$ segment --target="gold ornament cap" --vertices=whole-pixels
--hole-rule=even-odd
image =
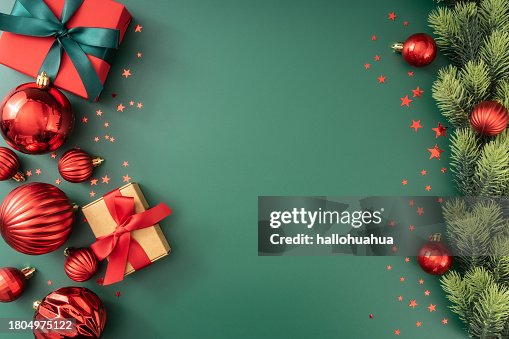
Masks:
[[[74,213],[77,213],[79,210],[80,206],[78,204],[74,203],[72,203],[72,209]]]
[[[404,47],[404,43],[400,42],[398,42],[393,44],[392,43],[391,49],[392,47],[393,51],[401,53]]]
[[[21,182],[26,180],[25,176],[24,175],[21,171],[19,171],[11,178],[14,180],[18,182]]]
[[[106,160],[98,156],[97,156],[92,159],[92,164],[94,168],[97,167],[101,166],[102,164],[102,163]]]
[[[51,83],[50,79],[47,75],[46,72],[42,72],[42,73],[38,75],[36,79],[36,83],[37,87],[41,89],[48,89]]]
[[[26,279],[28,280],[29,279],[33,276],[37,269],[29,267],[26,267],[21,270],[21,271],[25,278]]]
[[[34,301],[32,306],[35,311],[37,311],[39,307],[42,302],[43,301],[37,300],[35,301]]]
[[[433,242],[441,242],[441,237],[442,237],[441,233],[436,233],[430,236],[430,241]]]

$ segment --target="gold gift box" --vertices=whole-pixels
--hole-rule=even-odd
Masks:
[[[153,226],[131,232],[132,238],[136,240],[144,250],[151,261],[151,263],[169,254],[171,248],[162,231],[158,223]],[[117,225],[108,210],[103,198],[101,198],[83,207],[82,210],[87,220],[90,227],[96,238],[108,235],[115,231]],[[119,188],[122,196],[134,197],[135,213],[140,213],[150,208],[141,190],[140,186],[136,183],[131,183]],[[128,262],[125,269],[125,275],[132,274],[135,270]]]

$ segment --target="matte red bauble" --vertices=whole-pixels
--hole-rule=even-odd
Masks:
[[[494,136],[499,134],[506,129],[509,121],[508,111],[504,106],[497,102],[493,101],[487,101],[479,103],[473,110],[470,119],[472,127],[480,134],[484,136]]]
[[[51,252],[63,245],[70,235],[74,219],[73,207],[66,195],[59,189],[52,185],[44,183],[29,183],[14,189],[5,199],[0,208],[0,233],[9,246],[21,253],[32,255],[39,255]]]
[[[63,321],[71,319],[75,321],[75,323],[70,330],[66,329],[61,330],[57,329],[33,329],[34,337],[40,339],[87,338],[100,338],[105,327],[107,315],[104,305],[98,296],[89,289],[80,287],[63,287],[51,293],[40,302],[34,302],[35,311],[34,320],[41,321]]]
[[[73,280],[77,282],[83,282],[88,280],[97,272],[98,268],[98,260],[92,250],[88,248],[79,248],[75,249],[69,248],[64,251],[66,257],[64,265],[64,269],[68,277]]]
[[[20,166],[18,157],[13,151],[9,149],[4,147],[0,147],[0,181],[8,180],[9,179],[13,179],[17,181],[24,181],[25,179],[24,175],[19,170]]]
[[[25,289],[26,285],[26,281],[34,275],[35,269],[33,268],[25,268],[21,270],[11,267],[4,267],[0,269],[0,302],[11,302],[19,298],[23,293]]]
[[[19,86],[7,95],[0,107],[0,130],[6,142],[13,148],[21,152],[29,154],[41,154],[54,151],[63,145],[71,133],[74,123],[74,117],[69,100],[57,88],[39,88],[36,83],[28,83]]]
[[[453,262],[453,258],[448,248],[442,243],[438,241],[430,241],[423,246],[420,250],[418,254],[418,261],[421,268],[426,272],[430,274],[436,275],[440,275],[446,273],[451,267]]]
[[[393,44],[392,48],[397,52],[401,52],[404,59],[409,65],[417,67],[423,67],[431,63],[435,59],[437,52],[437,48],[436,44],[434,40],[430,35],[423,33],[412,34],[404,43],[397,43]]]
[[[73,149],[64,153],[59,161],[58,168],[60,175],[66,180],[73,183],[79,183],[88,180],[92,176],[94,168],[100,165],[105,160],[99,157],[93,157],[84,151],[77,149]]]

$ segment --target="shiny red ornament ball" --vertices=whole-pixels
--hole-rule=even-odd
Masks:
[[[36,269],[30,268],[25,268],[21,270],[11,267],[4,267],[0,269],[0,302],[5,302],[3,303],[11,302],[19,298],[23,293],[25,289],[27,280],[32,277],[32,276]]]
[[[421,268],[426,272],[430,274],[436,275],[440,275],[446,273],[451,267],[453,262],[453,258],[448,248],[443,243],[435,241],[430,241],[423,246],[420,250],[418,254],[418,261]]]
[[[72,205],[64,192],[52,185],[44,183],[29,183],[18,187],[8,194],[0,208],[0,233],[9,246],[21,253],[32,255],[41,255],[54,251],[64,244],[70,235],[75,216]]]
[[[21,152],[29,154],[42,154],[56,150],[63,145],[71,133],[74,123],[74,118],[69,101],[62,92],[55,88],[40,89],[36,83],[27,83],[17,87],[5,97],[0,107],[0,130],[6,142],[13,148]]]
[[[435,59],[437,52],[437,48],[436,44],[434,40],[430,35],[423,33],[418,33],[412,35],[406,39],[405,43],[397,43],[393,45],[393,49],[399,52],[401,52],[404,59],[409,65],[417,67],[423,67],[429,65]]]
[[[13,151],[8,148],[4,147],[0,147],[0,181],[8,180],[9,179],[13,179],[17,181],[24,181],[25,179],[24,175],[19,171],[20,165],[19,160],[17,156]]]
[[[80,248],[74,249],[70,248],[65,250],[66,260],[65,258],[64,269],[68,277],[73,280],[77,282],[83,282],[88,280],[97,272],[99,263],[97,258],[91,249],[87,248]]]
[[[33,329],[34,337],[38,339],[89,338],[100,338],[106,324],[107,314],[104,305],[98,296],[92,291],[86,288],[80,287],[63,287],[51,293],[40,302],[34,303],[34,308],[36,308],[36,312],[34,316],[34,320],[39,321],[63,321],[70,319],[74,319],[75,323],[70,330],[52,329]]]
[[[73,183],[78,183],[86,181],[92,176],[94,168],[100,165],[104,160],[98,157],[93,157],[84,151],[77,149],[73,149],[64,153],[61,158],[58,165],[58,169],[62,177],[66,180]]]
[[[470,117],[470,121],[473,128],[480,134],[484,136],[494,136],[499,134],[506,129],[509,121],[508,111],[504,106],[497,102],[493,101],[486,101],[480,103],[474,108]]]

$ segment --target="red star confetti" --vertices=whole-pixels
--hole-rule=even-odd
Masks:
[[[412,128],[416,131],[414,132],[418,132],[419,128],[420,129],[424,127],[421,125],[421,120],[416,120],[418,121],[412,120],[412,125],[409,127]]]
[[[82,123],[87,123],[88,122],[88,118],[87,117],[83,117],[82,119]]]
[[[89,194],[90,197],[94,197],[96,193],[93,191],[92,190]]]
[[[94,142],[98,142],[99,141],[99,137],[94,137]]]
[[[409,99],[408,95],[404,96],[406,97],[400,98],[401,102],[401,105],[399,106],[404,106],[409,107],[411,102],[414,100]]]
[[[112,137],[108,140],[112,143],[114,143],[116,139],[113,137]]]
[[[427,307],[429,310],[429,312],[433,312],[435,311],[436,313],[436,305],[431,304]]]
[[[105,139],[108,140],[109,140],[110,136],[109,135],[105,135]]]
[[[417,213],[420,217],[421,216],[424,214],[424,208],[422,207],[418,207],[417,209]]]
[[[409,228],[410,231],[414,231],[415,230],[415,226],[414,225],[410,225]]]
[[[36,169],[35,171],[36,175],[40,175],[42,173],[41,169]]]
[[[101,110],[97,110],[96,113],[97,116],[102,116],[103,112]]]
[[[118,106],[117,104],[117,111],[123,112],[125,108],[125,107],[121,102]]]
[[[93,186],[97,186],[98,181],[99,180],[94,178],[90,180],[90,185]]]
[[[430,190],[431,192],[431,188],[432,189],[430,185],[426,185],[425,188],[425,190],[429,192]]]
[[[379,55],[375,55],[374,60],[376,61],[380,61],[380,59],[381,59]]]
[[[421,327],[422,326],[422,322],[421,321],[417,321],[416,323],[416,327]]]
[[[107,128],[108,128],[110,124],[108,123],[110,122],[106,122],[105,124],[104,122],[104,127]]]
[[[26,176],[28,176],[28,177],[32,176],[32,171],[28,170],[30,171],[26,171]]]
[[[127,78],[132,75],[130,69],[124,69],[122,75],[123,76],[126,78]]]
[[[425,290],[424,293],[425,296],[430,296],[430,291],[429,290]]]
[[[52,281],[50,280],[48,280],[47,283],[48,286],[51,286],[52,285]]]
[[[407,74],[409,77],[413,77],[414,76],[414,72],[412,71],[408,71]]]
[[[392,227],[396,226],[396,222],[394,220],[390,220],[388,223],[388,226]]]
[[[129,183],[131,179],[127,173],[124,177],[123,175],[123,182]]]
[[[430,153],[430,160],[434,158],[438,158],[436,159],[440,160],[441,153],[444,151],[440,149],[439,148],[437,144],[435,144],[434,148],[429,148],[428,150]]]
[[[447,169],[448,168],[442,167],[441,170],[442,173],[446,173]]]
[[[447,318],[443,318],[445,319],[441,319],[443,320],[441,321],[443,325],[446,325],[448,323],[448,319]]]
[[[409,263],[410,262],[410,258],[408,257],[407,257],[404,259],[405,263]]]
[[[379,83],[385,83],[386,77],[385,77],[382,75],[381,75],[377,78]]]
[[[128,161],[124,161],[122,165],[124,167],[128,167],[129,165]]]
[[[142,53],[141,52],[137,52],[137,58],[142,58]]]
[[[130,106],[134,106],[134,101],[131,100],[129,103]]]
[[[425,176],[427,173],[428,172],[424,169],[422,169],[420,173],[421,173],[422,176]]]
[[[399,296],[397,297],[398,301],[403,301],[403,297],[401,296]]]
[[[102,178],[102,183],[107,184],[109,183],[110,179],[107,175],[103,177]]]
[[[391,265],[387,265],[386,268],[388,270],[392,270],[392,266]]]
[[[57,158],[57,154],[56,153],[52,153],[51,156],[52,159],[56,159]]]
[[[104,278],[102,277],[98,277],[100,278],[97,278],[96,282],[97,284],[102,286],[104,281]]]
[[[422,279],[420,279],[419,282],[420,285],[423,285],[424,284],[424,280]]]
[[[445,127],[439,122],[437,127],[431,129],[436,133],[435,136],[436,138],[440,138],[438,137],[442,136],[446,137],[446,133],[447,127]]]
[[[370,69],[370,64],[369,63],[365,63],[364,66],[364,67],[366,70]]]
[[[116,293],[115,291],[115,295],[118,299],[121,295],[121,294],[118,290]]]
[[[56,179],[55,182],[56,185],[60,185],[61,181],[60,179]]]
[[[117,93],[113,93],[111,94],[112,98],[116,98],[117,97]]]
[[[400,279],[400,282],[404,282],[405,280],[405,278],[404,277],[400,277],[399,281]]]
[[[413,97],[421,97],[424,92],[425,91],[421,90],[419,86],[417,88],[412,90],[413,94]]]
[[[369,318],[372,319],[374,318],[374,315],[373,314],[369,314]]]
[[[440,196],[437,200],[437,201],[440,205],[443,201],[443,198],[441,197]]]
[[[135,27],[135,32],[142,32],[143,27],[139,24],[138,23]]]
[[[402,185],[405,186],[408,184],[408,180],[404,179],[403,181],[402,179]]]
[[[415,299],[411,299],[413,300],[410,300],[409,307],[414,308],[418,306],[418,304],[417,304]]]
[[[399,336],[401,333],[399,329],[395,329],[397,330],[394,330],[394,335],[395,335]]]
[[[409,206],[413,206],[414,204],[414,200],[409,200]]]
[[[408,21],[404,21],[403,25],[406,27],[408,26],[409,22]]]
[[[372,41],[376,41],[377,40],[377,36],[376,35],[372,35],[371,39]]]
[[[394,21],[395,21],[396,17],[397,19],[397,14],[396,16],[395,12],[392,12],[388,14],[388,19]]]
[[[140,102],[137,103],[137,108],[139,109],[143,108],[143,104]]]

